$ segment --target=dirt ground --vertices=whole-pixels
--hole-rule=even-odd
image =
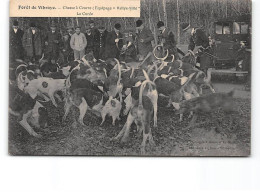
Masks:
[[[152,128],[152,132],[156,146],[152,147],[147,144],[145,156],[246,156],[250,155],[250,137],[251,103],[250,92],[244,90],[244,86],[240,84],[214,83],[214,86],[217,92],[226,92],[235,87],[235,101],[242,111],[231,114],[226,114],[220,110],[207,114],[202,115],[198,118],[196,127],[185,129],[189,122],[188,115],[184,115],[184,122],[178,122],[179,117],[172,108],[166,108],[167,100],[163,99],[159,99],[158,124],[158,128]],[[9,153],[12,155],[81,155],[104,156],[140,156],[140,146],[142,138],[137,136],[136,127],[132,126],[128,143],[123,144],[116,142],[112,142],[110,139],[117,135],[124,125],[126,118],[123,118],[112,127],[111,118],[107,118],[104,125],[100,127],[101,118],[89,113],[86,114],[84,120],[86,127],[80,126],[76,121],[79,113],[74,107],[69,114],[65,123],[61,125],[61,119],[64,113],[63,108],[63,103],[60,103],[58,108],[54,108],[52,104],[46,103],[50,119],[51,126],[44,130],[35,129],[35,131],[43,135],[43,138],[36,138],[29,135],[16,121],[15,117],[9,115]]]

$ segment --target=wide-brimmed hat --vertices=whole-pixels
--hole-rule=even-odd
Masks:
[[[120,30],[121,28],[121,24],[117,23],[116,23],[114,27],[116,28],[114,29]]]

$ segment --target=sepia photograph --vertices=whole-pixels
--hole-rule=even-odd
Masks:
[[[140,0],[140,17],[83,17],[84,13],[78,17],[9,17],[9,112],[8,150],[10,155],[47,156],[73,155],[92,156],[138,156],[161,157],[241,156],[246,157],[251,155],[251,64],[252,4],[251,0]],[[108,7],[103,10],[108,11],[114,7]],[[83,7],[88,10],[87,2]]]

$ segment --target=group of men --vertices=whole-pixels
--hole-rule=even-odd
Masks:
[[[75,61],[81,59],[85,53],[90,52],[90,51],[94,53],[95,58],[99,59],[100,58],[105,59],[104,52],[107,33],[104,27],[95,28],[93,20],[90,23],[88,27],[87,25],[86,33],[82,33],[79,25],[75,29],[69,26],[66,30],[66,32],[61,35],[60,31],[58,31],[57,26],[53,21],[50,26],[50,30],[46,33],[37,28],[35,23],[31,22],[28,29],[24,30],[20,29],[18,21],[14,21],[12,27],[10,31],[10,61],[14,61],[16,59],[24,59],[30,61],[36,61],[40,59],[44,53],[44,58],[45,58],[53,62],[55,62],[62,56],[66,58],[73,53]]]
[[[146,28],[144,22],[141,20],[136,20],[136,29],[122,31],[120,23],[115,24],[113,29],[110,33],[102,26],[96,27],[94,21],[90,21],[84,34],[82,31],[80,26],[75,27],[75,29],[69,26],[63,35],[58,31],[55,23],[51,23],[49,31],[44,35],[39,28],[37,28],[34,22],[30,23],[29,28],[24,31],[20,29],[18,21],[14,21],[12,27],[10,34],[10,60],[21,59],[27,59],[31,61],[35,61],[41,58],[44,52],[44,57],[55,63],[60,57],[60,56],[67,57],[73,54],[75,60],[79,60],[87,53],[92,52],[95,58],[105,60],[109,58],[116,58],[121,59],[121,55],[125,56],[124,60],[132,60],[141,61],[153,50],[152,43],[154,40],[154,35],[149,28]],[[160,21],[157,23],[158,35],[158,44],[169,50],[169,56],[174,55],[176,59],[178,59],[180,50],[177,49],[175,37],[173,32],[165,26],[164,22]],[[193,51],[195,47],[199,47],[199,51],[209,48],[209,40],[204,31],[199,28],[191,28],[189,24],[185,23],[181,25],[183,31],[190,34],[190,38],[189,49]]]

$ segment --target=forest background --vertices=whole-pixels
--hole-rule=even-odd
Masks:
[[[82,27],[82,31],[85,32],[85,29],[91,19],[93,20],[97,26],[101,25],[105,27],[108,31],[112,30],[115,23],[120,23],[122,26],[122,30],[135,29],[135,21],[139,19],[143,20],[146,27],[147,27],[154,33],[155,41],[157,41],[157,30],[156,25],[158,21],[163,21],[168,28],[174,32],[178,44],[187,44],[188,38],[181,32],[181,23],[189,23],[193,27],[202,27],[208,35],[212,35],[214,28],[214,21],[226,18],[231,18],[242,17],[245,15],[251,14],[252,6],[251,0],[141,0],[141,7],[140,18],[129,18],[125,17],[115,18],[111,17],[103,18],[83,18],[77,17],[71,18],[67,17],[53,18],[49,17],[43,18],[22,18],[24,17],[10,19],[10,26],[12,26],[12,20],[18,20],[19,22],[20,28],[25,29],[29,27],[30,22],[35,22],[38,28],[40,28],[43,32],[48,30],[51,22],[55,21],[61,33],[63,34],[68,26],[74,27],[78,25]]]

